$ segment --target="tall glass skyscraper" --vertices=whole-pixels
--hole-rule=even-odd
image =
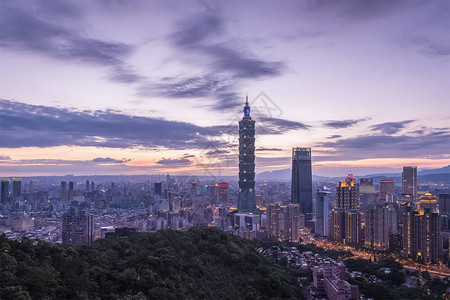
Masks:
[[[244,115],[241,121],[239,121],[239,182],[238,205],[238,209],[239,213],[252,212],[256,211],[255,187],[255,122],[250,115],[250,107],[248,101],[248,95],[247,93],[244,109]]]
[[[306,221],[312,219],[312,178],[311,155],[311,148],[293,148],[292,153],[292,183],[291,202],[300,204],[302,213],[305,215]]]
[[[414,202],[416,201],[417,193],[417,166],[405,166],[403,167],[402,176],[402,195],[406,195],[410,196],[413,200]]]

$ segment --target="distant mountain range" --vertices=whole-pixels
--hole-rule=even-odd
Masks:
[[[418,171],[419,180],[426,181],[450,181],[450,165],[445,167],[434,169],[423,169]],[[291,168],[279,170],[268,171],[256,174],[256,180],[290,180],[292,175],[291,174]],[[388,178],[393,179],[401,178],[401,172],[399,173],[391,173],[369,174],[356,177],[367,177],[372,178],[376,181]],[[324,180],[339,180],[343,178],[339,177],[332,177],[313,175],[313,180],[317,181]]]

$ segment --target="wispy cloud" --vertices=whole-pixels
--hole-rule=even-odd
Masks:
[[[81,62],[90,65],[95,65],[109,68],[110,79],[119,82],[138,82],[144,77],[137,74],[130,65],[124,61],[134,50],[133,45],[90,38],[77,29],[62,25],[54,17],[56,13],[66,15],[77,11],[75,6],[63,5],[50,1],[44,5],[47,13],[39,13],[30,9],[18,2],[12,1],[2,1],[0,12],[0,46],[6,48],[22,51],[32,52],[56,59]],[[53,13],[48,15],[48,11]]]
[[[201,12],[189,16],[177,24],[169,39],[174,47],[180,52],[203,57],[203,65],[204,71],[192,76],[162,78],[157,81],[142,83],[137,93],[142,96],[151,96],[155,95],[172,98],[200,98],[207,99],[211,108],[220,110],[242,106],[241,96],[237,92],[240,82],[245,79],[257,79],[265,77],[272,77],[280,75],[285,67],[284,62],[275,60],[267,60],[254,54],[245,47],[240,39],[226,38],[225,21],[221,16],[220,9],[207,8]],[[218,35],[223,37],[219,40]]]
[[[346,128],[353,126],[361,122],[368,120],[368,118],[361,118],[363,119],[345,120],[330,120],[323,122],[324,126],[333,128],[337,129]]]
[[[110,110],[98,111],[79,111],[45,106],[31,105],[4,100],[0,100],[0,122],[2,126],[0,133],[1,147],[9,148],[26,147],[30,146],[45,147],[64,145],[93,146],[115,148],[144,147],[150,148],[157,147],[164,147],[174,149],[181,149],[204,148],[220,133],[217,127],[202,127],[190,123],[164,120],[157,118],[132,116]],[[216,145],[221,148],[227,144],[223,141],[217,140]]]
[[[374,131],[378,131],[384,134],[393,134],[397,133],[403,129],[404,129],[406,125],[411,123],[414,121],[412,120],[404,120],[406,121],[396,122],[387,122],[370,126],[371,130]]]

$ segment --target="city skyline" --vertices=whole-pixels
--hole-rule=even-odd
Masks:
[[[76,2],[43,2],[35,3],[3,1],[0,8],[2,32],[0,36],[1,65],[0,110],[0,176],[127,174],[234,175],[238,173],[237,121],[247,89],[252,107],[256,107],[256,173],[289,168],[291,164],[291,148],[311,146],[313,175],[341,176],[351,170],[358,175],[399,171],[405,165],[415,165],[420,169],[450,166],[450,154],[447,149],[450,142],[448,70],[450,47],[448,35],[450,4],[444,1],[429,2],[370,2],[348,1],[338,4],[331,2],[263,3],[257,7],[248,3],[166,3],[100,2],[80,4]]]

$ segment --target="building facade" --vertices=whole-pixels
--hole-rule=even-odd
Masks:
[[[324,188],[317,189],[316,198],[316,203],[315,216],[316,220],[315,225],[315,234],[324,237],[328,236],[329,224],[329,196],[330,192]]]
[[[241,121],[239,121],[239,178],[238,205],[238,211],[243,213],[248,212],[253,212],[256,210],[255,187],[255,122],[250,115],[250,107],[248,101],[248,95],[246,95],[246,100],[244,108],[244,115]]]
[[[311,148],[292,148],[292,171],[291,202],[295,204],[299,204],[302,212],[305,216],[306,222],[309,223],[313,218],[313,209],[312,202],[313,198],[312,185],[312,177],[311,154]]]
[[[417,193],[417,166],[405,166],[403,167],[402,176],[402,196],[406,195],[410,196],[413,200],[414,203],[416,201]]]

